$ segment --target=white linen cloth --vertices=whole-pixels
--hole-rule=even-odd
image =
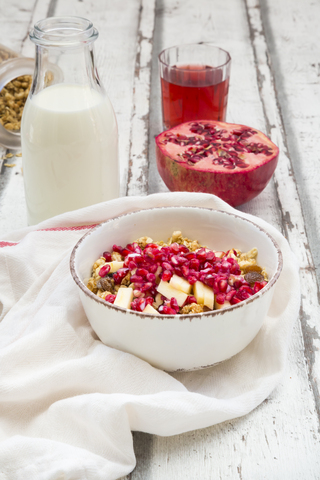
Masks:
[[[125,197],[55,217],[36,226],[13,232],[0,242],[0,396],[0,480],[54,480],[71,479],[101,480],[116,479],[129,473],[136,466],[131,431],[140,431],[166,436],[205,427],[247,414],[264,400],[277,385],[284,370],[292,326],[297,317],[300,300],[297,262],[283,236],[265,221],[237,211],[215,196],[195,193],[167,193],[140,197]],[[277,241],[282,251],[284,264],[268,315],[258,335],[245,350],[231,359],[214,367],[196,372],[168,374],[133,356],[108,347],[99,341],[88,323],[78,295],[78,289],[69,272],[69,258],[73,247],[78,240],[92,225],[126,212],[164,205],[202,206],[236,213],[255,222],[268,231]]]

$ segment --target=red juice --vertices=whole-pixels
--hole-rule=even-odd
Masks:
[[[228,95],[229,79],[222,80],[222,74],[221,70],[215,70],[211,67],[200,65],[185,65],[181,66],[176,66],[164,71],[161,79],[163,123],[166,130],[186,121],[210,119],[209,120],[225,121]]]

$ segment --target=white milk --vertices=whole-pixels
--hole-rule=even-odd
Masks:
[[[44,89],[26,102],[23,114],[21,132],[23,160],[23,169],[29,225],[35,224],[45,219],[61,213],[115,198],[119,196],[118,145],[117,124],[111,103],[107,97],[86,86],[67,84],[59,84]]]

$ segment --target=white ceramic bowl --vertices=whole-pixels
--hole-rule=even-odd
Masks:
[[[235,215],[215,210],[195,207],[165,207],[137,211],[114,218],[96,227],[81,238],[74,248],[71,257],[70,265],[72,275],[79,288],[80,297],[87,316],[92,327],[103,343],[114,348],[133,354],[145,360],[154,366],[167,371],[188,370],[204,368],[228,359],[244,349],[255,337],[262,325],[269,308],[277,281],[282,268],[282,256],[279,248],[273,238],[256,224]],[[102,300],[87,289],[85,282],[90,276],[92,265],[106,250],[111,250],[113,244],[124,246],[142,236],[150,236],[154,241],[161,240],[166,241],[175,230],[180,230],[184,236],[194,239],[214,250],[226,251],[231,248],[237,248],[244,252],[254,247],[258,248],[258,264],[266,269],[269,276],[269,282],[262,290],[243,302],[225,309],[192,315],[149,315],[115,306]]]

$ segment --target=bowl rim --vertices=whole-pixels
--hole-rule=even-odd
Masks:
[[[118,215],[100,223],[84,234],[75,245],[72,251],[69,264],[72,277],[75,282],[85,295],[112,311],[116,310],[137,317],[148,319],[161,320],[177,318],[181,321],[186,320],[192,320],[192,318],[200,318],[204,316],[212,316],[214,317],[223,315],[229,312],[240,308],[254,301],[261,296],[266,294],[276,282],[279,277],[283,267],[283,258],[281,250],[279,246],[272,236],[263,228],[252,221],[239,215],[229,212],[208,207],[188,206],[162,206],[136,210]],[[277,269],[265,287],[247,299],[237,304],[218,310],[212,310],[205,312],[190,314],[179,314],[173,315],[165,314],[155,315],[136,311],[112,304],[99,297],[88,289],[84,283],[80,278],[76,271],[75,264],[76,256],[79,248],[84,240],[93,233],[107,224],[124,217],[147,211],[173,209],[188,209],[192,210],[196,209],[216,212],[239,219],[252,225],[263,233],[271,241],[275,248],[277,256]]]

